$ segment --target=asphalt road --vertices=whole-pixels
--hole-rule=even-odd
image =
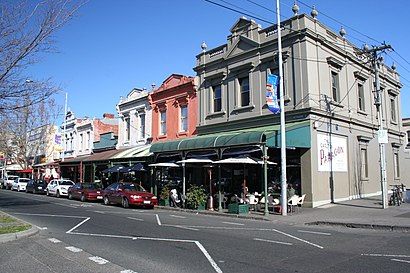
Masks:
[[[0,253],[1,272],[120,272],[124,273],[143,272],[315,272],[410,272],[410,237],[408,233],[351,229],[339,229],[331,227],[293,226],[265,221],[213,216],[167,210],[127,209],[116,206],[105,206],[99,203],[84,203],[67,199],[0,190],[0,210],[31,223],[41,230],[37,236],[1,244]]]

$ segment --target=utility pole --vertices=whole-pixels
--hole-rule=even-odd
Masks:
[[[374,84],[375,88],[374,94],[375,100],[374,104],[375,104],[378,114],[379,129],[378,133],[378,137],[380,157],[380,167],[381,181],[382,199],[382,203],[383,209],[387,208],[388,206],[387,186],[386,171],[385,148],[385,142],[381,140],[380,136],[385,133],[383,125],[383,113],[382,104],[381,91],[379,79],[379,64],[377,54],[380,51],[382,51],[393,48],[389,45],[384,44],[384,45],[376,47],[374,46],[370,49],[366,48],[363,50],[363,54],[371,54],[373,63],[375,75],[375,80]]]

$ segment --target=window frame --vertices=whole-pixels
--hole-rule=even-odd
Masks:
[[[364,84],[362,82],[358,82],[357,86],[358,106],[358,110],[361,112],[365,112],[366,110],[365,101],[365,95]]]
[[[238,77],[237,80],[238,86],[238,90],[239,94],[238,95],[239,99],[239,103],[240,107],[246,107],[250,105],[251,101],[250,95],[251,97],[250,90],[250,79],[249,75],[246,76]],[[244,81],[247,82],[247,89],[244,88]]]
[[[211,86],[212,94],[212,112],[214,113],[221,112],[222,110],[222,84],[216,84]],[[219,88],[219,99],[216,95]],[[217,107],[218,106],[220,107]]]
[[[179,122],[180,120],[179,128],[179,132],[187,132],[188,130],[188,106],[187,104],[183,104],[181,105],[180,106],[180,112],[179,110],[180,117]],[[183,115],[184,110],[185,108],[185,115]]]
[[[159,132],[160,136],[165,136],[166,134],[166,121],[167,123],[166,112],[167,112],[166,109],[162,109],[161,111],[160,109],[159,124]]]
[[[143,112],[138,115],[139,119],[139,133],[140,139],[144,139],[145,137],[146,118],[146,116],[145,112]]]

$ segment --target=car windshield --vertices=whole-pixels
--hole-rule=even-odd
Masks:
[[[46,184],[46,181],[44,180],[38,180],[33,183],[40,184]]]
[[[137,184],[124,184],[124,187],[123,187],[125,191],[136,191],[145,192],[146,190],[141,186]]]
[[[19,182],[27,183],[29,180],[28,178],[21,178],[20,177]]]
[[[88,190],[97,190],[101,189],[101,186],[97,184],[82,184],[82,188]]]
[[[73,182],[69,181],[63,181],[59,184],[62,185],[71,185],[69,186],[73,185]]]

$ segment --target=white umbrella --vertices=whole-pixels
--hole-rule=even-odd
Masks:
[[[246,200],[246,183],[245,168],[245,164],[258,164],[258,161],[247,156],[240,156],[238,157],[232,158],[228,158],[217,161],[214,161],[215,164],[243,164],[244,170],[244,180],[243,184],[244,196],[244,200]]]
[[[147,166],[154,167],[179,167],[181,166],[177,164],[172,162],[164,162],[160,163],[154,163]]]
[[[209,159],[205,158],[188,158],[190,159],[180,160],[182,161],[177,161],[177,163],[189,163],[187,164],[192,163],[212,163],[213,161]]]

